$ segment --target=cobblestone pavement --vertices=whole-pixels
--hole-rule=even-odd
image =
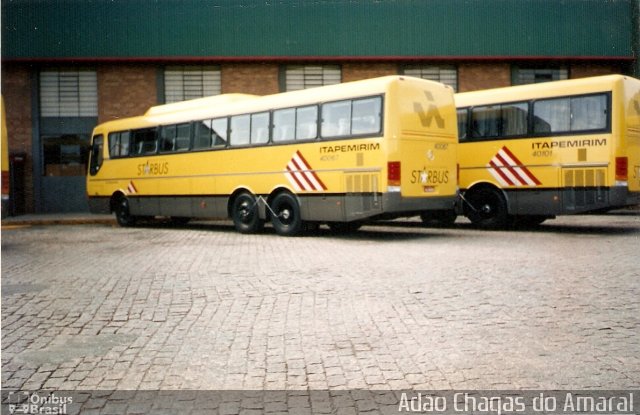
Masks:
[[[364,227],[353,235],[333,236],[323,227],[317,234],[295,238],[277,237],[270,228],[260,235],[240,235],[226,222],[196,223],[177,228],[154,226],[126,229],[104,224],[63,226],[13,226],[2,231],[2,387],[6,390],[314,390],[318,391],[408,389],[640,389],[640,261],[640,215],[625,214],[558,218],[532,230],[486,232],[474,229],[462,219],[449,229],[425,228],[411,220]],[[323,412],[368,411],[353,403],[342,407],[334,403]],[[285,410],[277,404],[270,411],[262,405],[257,412]],[[96,405],[93,412],[107,413],[104,406]]]

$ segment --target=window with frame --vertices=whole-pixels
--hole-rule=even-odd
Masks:
[[[332,85],[341,83],[341,68],[337,65],[292,65],[284,68],[284,78],[283,87],[284,91],[291,91],[300,90],[328,85]]]
[[[323,138],[334,138],[352,136],[359,136],[379,133],[381,129],[381,116],[382,101],[381,97],[367,98],[332,102],[323,104],[321,111],[321,134]]]
[[[97,74],[95,70],[73,69],[61,69],[59,70],[47,70],[40,72],[39,81],[40,109],[42,117],[98,117]]]
[[[535,134],[578,132],[603,131],[609,127],[609,101],[608,94],[593,94],[595,95],[567,97],[548,99],[535,101],[533,105],[533,115],[534,119],[533,126]]]
[[[100,169],[102,165],[103,161],[103,154],[104,138],[101,134],[93,137],[91,150],[90,157],[90,164],[89,171],[91,175],[96,175]]]
[[[512,83],[515,85],[520,85],[547,82],[568,79],[568,70],[565,68],[517,68],[512,69]]]
[[[460,141],[464,141],[468,138],[468,134],[467,130],[468,126],[468,108],[457,109],[458,136]]]
[[[450,65],[407,65],[401,69],[401,73],[408,76],[411,76],[434,81],[439,82],[452,87],[455,92],[458,88],[458,78],[457,67]]]
[[[131,138],[133,150],[133,155],[140,155],[155,154],[157,150],[156,128],[146,128],[144,129],[133,130],[131,133]]]
[[[249,113],[244,115],[239,115],[231,117],[230,128],[230,146],[241,146],[250,144],[251,119]]]
[[[125,157],[129,155],[130,147],[130,131],[120,132],[110,133],[108,137],[109,145],[109,153],[111,158]]]
[[[281,109],[273,111],[273,128],[272,135],[274,143],[298,140],[309,140],[317,138],[317,130],[318,108],[316,105],[303,107]]]
[[[177,152],[189,150],[191,137],[191,123],[183,123],[183,124],[163,126],[160,129],[160,152]]]
[[[460,139],[480,139],[503,138],[522,136],[526,135],[528,131],[528,102],[518,102],[474,107],[471,110],[471,137],[465,136],[464,138],[460,135]],[[463,120],[459,119],[459,123]]]
[[[221,119],[206,120],[202,120],[195,123],[194,139],[193,148],[196,149],[218,148],[226,146],[227,140],[227,132],[228,118],[219,118]]]
[[[165,68],[164,75],[164,84],[165,102],[169,103],[217,95],[221,94],[221,77],[220,68],[216,66],[170,66]]]

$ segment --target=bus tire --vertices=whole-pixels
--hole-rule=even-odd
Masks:
[[[282,236],[296,236],[303,230],[303,222],[301,216],[300,208],[297,199],[291,194],[287,192],[284,192],[277,195],[273,200],[270,205],[272,212],[271,221],[276,233]]]
[[[256,198],[249,193],[240,193],[234,200],[231,209],[231,216],[236,230],[241,233],[246,234],[256,233],[262,230],[264,222],[259,216],[259,210]]]
[[[130,210],[129,203],[127,197],[121,196],[116,200],[115,204],[114,209],[116,220],[119,226],[126,227],[134,226],[137,221],[137,217],[130,214]]]
[[[465,194],[465,199],[470,206],[466,206],[465,213],[468,219],[475,225],[481,228],[488,229],[501,229],[505,228],[509,225],[510,221],[506,199],[500,190],[490,187],[481,187],[476,189],[472,189]]]

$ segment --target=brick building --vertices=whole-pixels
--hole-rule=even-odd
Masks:
[[[639,0],[369,0],[197,0],[186,2],[175,0],[16,1],[2,0],[2,92],[6,105],[10,153],[25,155],[23,184],[13,195],[14,213],[87,210],[83,178],[90,133],[96,123],[143,113],[152,105],[208,95],[234,92],[266,94],[398,73],[438,80],[462,91],[612,73],[639,75]]]

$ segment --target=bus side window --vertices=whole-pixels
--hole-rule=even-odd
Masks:
[[[310,106],[307,107],[296,108],[296,140],[309,140],[317,138],[318,114],[318,106]]]
[[[230,146],[237,146],[248,145],[250,142],[250,115],[240,115],[231,117]]]
[[[603,94],[598,95],[571,98],[571,131],[585,131],[606,129],[607,125],[607,97]]]
[[[90,156],[90,175],[96,175],[100,169],[102,165],[103,161],[103,152],[104,142],[103,135],[98,135],[93,137],[93,141]]]
[[[322,105],[322,117],[321,134],[323,138],[346,136],[350,134],[351,114],[351,101],[340,101]]]
[[[269,140],[269,120],[270,116],[269,112],[262,112],[264,113],[251,114],[251,144],[266,144]]]
[[[475,107],[472,110],[472,138],[484,138],[497,137],[500,135],[501,125],[501,111],[499,105],[493,105],[489,106]]]
[[[130,135],[129,131],[112,133],[108,134],[109,148],[109,156],[112,158],[124,157],[129,155],[129,151]]]
[[[176,125],[165,126],[161,127],[160,134],[160,152],[169,152],[174,150],[174,146],[176,131]]]
[[[549,99],[536,101],[534,104],[534,133],[553,132],[566,132],[570,131],[570,99],[566,98],[559,99]]]
[[[176,137],[174,145],[174,151],[185,151],[189,150],[191,142],[191,123],[186,123],[180,124],[176,127]]]
[[[222,118],[220,119],[216,119],[212,120],[211,125],[212,132],[213,136],[213,146],[218,147],[223,147],[227,145],[228,138],[227,136],[228,118]]]
[[[467,108],[457,109],[458,131],[459,141],[466,141],[468,137],[467,132],[468,110]]]
[[[381,118],[381,100],[379,97],[372,98],[353,100],[351,133],[354,135],[369,134],[374,134],[380,132]]]
[[[134,151],[136,155],[155,154],[157,151],[157,147],[156,132],[155,128],[149,128],[145,129],[136,130],[132,131],[132,139],[134,147]]]
[[[273,112],[273,142],[278,143],[282,141],[290,141],[295,139],[295,132],[294,128],[296,121],[296,110],[293,108],[286,108],[288,109],[277,110]]]
[[[528,102],[519,102],[521,103],[503,104],[501,107],[502,116],[501,129],[501,136],[522,136],[527,134],[528,128]]]
[[[193,149],[204,149],[212,147],[212,137],[211,120],[203,120],[196,122],[195,127]]]

